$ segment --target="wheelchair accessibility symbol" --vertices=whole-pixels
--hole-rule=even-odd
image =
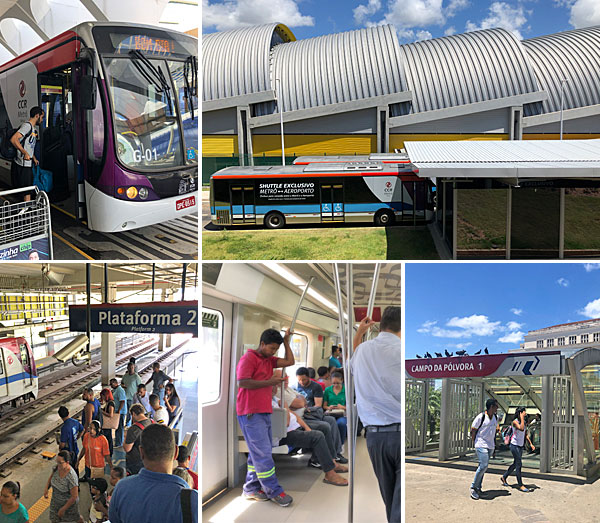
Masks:
[[[323,212],[331,212],[331,208],[329,204],[323,204],[322,209]]]
[[[335,204],[334,207],[334,211],[337,212],[341,212],[342,210],[342,205],[340,204]]]

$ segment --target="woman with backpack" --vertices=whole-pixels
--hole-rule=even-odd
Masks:
[[[526,433],[526,419],[527,415],[525,407],[518,407],[516,411],[511,425],[504,435],[505,443],[509,439],[510,446],[510,450],[513,456],[514,460],[508,469],[501,477],[501,482],[503,486],[509,486],[507,479],[514,470],[517,480],[517,488],[522,492],[530,492],[531,490],[524,486],[522,482],[522,475],[521,473],[523,448],[525,443],[526,436],[533,450],[536,449],[529,439]]]

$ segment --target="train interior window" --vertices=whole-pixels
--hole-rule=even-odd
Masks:
[[[221,367],[223,347],[223,317],[222,312],[202,307],[202,323],[203,353],[204,357],[203,368],[202,392],[201,396],[203,405],[215,402],[219,399],[220,395],[221,381]]]
[[[295,386],[297,382],[296,377],[296,370],[300,367],[307,366],[309,341],[307,336],[302,334],[293,334],[291,342],[291,348],[296,362],[294,366],[286,368],[286,373],[289,377],[290,386]],[[282,345],[278,354],[279,357],[283,357],[285,353],[285,349]],[[285,335],[285,330],[281,330],[281,336]]]

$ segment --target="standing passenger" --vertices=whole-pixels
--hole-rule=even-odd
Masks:
[[[118,383],[117,378],[112,378],[110,381],[110,385],[113,390],[113,394],[116,406],[116,410],[119,415],[119,424],[115,434],[115,447],[122,447],[123,443],[125,418],[127,413],[126,394],[123,388]]]
[[[89,427],[92,420],[99,420],[99,412],[101,407],[99,400],[94,397],[94,392],[92,388],[85,388],[81,398],[86,402],[82,416],[82,422],[85,432],[89,431]]]
[[[160,404],[164,405],[165,382],[173,383],[173,379],[165,374],[160,368],[160,363],[156,362],[152,365],[153,369],[153,372],[150,378],[146,383],[147,386],[152,380],[153,384],[153,389],[152,393],[159,396]]]
[[[169,415],[165,407],[161,406],[159,398],[157,394],[151,394],[149,399],[152,410],[152,418],[156,423],[163,424],[168,426],[169,422]]]
[[[127,472],[131,475],[137,474],[143,466],[142,459],[139,450],[141,439],[141,433],[146,427],[152,424],[152,420],[148,419],[145,414],[143,406],[139,404],[134,404],[131,409],[132,421],[132,425],[128,428],[123,448],[126,453],[126,462]]]
[[[76,473],[69,463],[69,451],[61,450],[56,457],[57,464],[53,469],[51,474],[47,482],[44,494],[44,498],[48,499],[50,487],[52,487],[52,493],[49,512],[49,518],[51,523],[58,523],[61,521],[76,522],[80,521],[78,489],[78,478]]]
[[[164,399],[166,408],[168,413],[168,422],[169,426],[170,426],[177,413],[178,409],[180,406],[180,400],[178,395],[173,384],[169,382],[165,387],[165,395]]]
[[[125,390],[126,394],[127,412],[126,424],[128,427],[131,423],[131,416],[129,410],[133,402],[133,398],[137,391],[138,385],[142,383],[142,379],[136,371],[135,373],[135,362],[130,361],[127,366],[127,373],[122,376],[121,385]]]
[[[118,422],[115,418],[119,415],[115,409],[114,397],[110,388],[104,388],[100,394],[100,400],[103,407],[102,411],[103,415],[103,422],[102,433],[108,442],[111,458],[113,453],[113,428],[107,428],[116,425],[118,428]]]
[[[144,406],[147,414],[150,415],[151,411],[151,407],[149,401],[149,396],[146,390],[146,386],[143,383],[137,386],[137,393],[135,394],[133,400],[133,404],[138,403]]]
[[[522,482],[521,468],[522,464],[522,456],[526,436],[534,453],[535,447],[526,434],[526,417],[527,415],[525,407],[519,407],[516,411],[511,425],[512,433],[510,441],[510,450],[514,460],[506,472],[501,476],[501,482],[504,486],[508,486],[507,479],[514,471],[516,476],[518,489],[523,492],[530,492],[531,490],[524,486]]]
[[[79,421],[69,417],[69,412],[66,406],[60,406],[58,412],[59,417],[63,420],[63,424],[61,428],[59,446],[60,450],[68,450],[71,454],[70,464],[74,466],[77,461],[78,449],[77,441],[83,433],[84,429],[83,425]]]
[[[356,403],[359,416],[365,426],[368,451],[386,509],[388,522],[401,523],[401,492],[402,450],[403,444],[401,438],[401,378],[403,370],[401,350],[401,307],[388,306],[384,311],[381,318],[379,335],[374,339],[360,343],[364,334],[373,323],[369,318],[364,318],[360,323],[354,338],[355,351],[351,358],[350,363],[355,379]]]
[[[239,388],[236,405],[237,417],[249,450],[246,479],[243,489],[244,496],[248,499],[265,500],[269,499],[284,507],[290,505],[293,500],[291,496],[287,495],[279,484],[275,472],[275,465],[272,457],[271,404],[271,386],[281,384],[282,378],[273,376],[273,369],[277,367],[287,367],[293,365],[295,360],[289,344],[291,332],[288,328],[283,339],[279,332],[273,329],[267,329],[261,335],[259,347],[255,350],[248,350],[238,362],[236,373]],[[285,358],[277,358],[275,355],[283,341],[285,348]]]
[[[11,165],[11,181],[13,188],[21,188],[33,185],[33,163],[38,166],[39,162],[34,153],[38,134],[35,127],[40,125],[43,120],[44,112],[38,105],[30,109],[30,119],[22,124],[10,139],[11,144],[17,149],[16,156]],[[24,201],[30,201],[32,195],[28,192],[24,197]]]
[[[341,368],[342,366],[339,359],[341,355],[341,351],[339,347],[337,345],[333,345],[332,348],[332,354],[329,359],[329,368],[331,369],[332,367],[337,368]]]

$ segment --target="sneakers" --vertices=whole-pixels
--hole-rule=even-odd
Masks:
[[[501,484],[506,487],[510,486],[509,485],[506,480],[502,475],[500,479],[501,480]]]
[[[528,488],[524,486],[520,486],[518,490],[522,492],[528,493],[526,492],[531,492],[531,489]]]
[[[471,488],[470,490],[470,494],[471,498],[475,500],[479,500],[480,498],[479,494],[475,488]]]
[[[245,493],[243,494],[244,498],[248,500],[265,501],[269,499],[267,495],[261,490],[251,493]]]
[[[273,498],[269,498],[270,500],[274,502],[280,506],[285,507],[289,506],[292,503],[293,499],[292,497],[288,495],[284,492],[281,493],[281,494]]]
[[[320,463],[312,458],[309,458],[307,466],[311,466],[315,468],[320,469],[322,468]]]
[[[345,464],[349,463],[348,462],[348,459],[343,456],[344,455],[338,454],[336,458],[335,459],[338,463]]]

